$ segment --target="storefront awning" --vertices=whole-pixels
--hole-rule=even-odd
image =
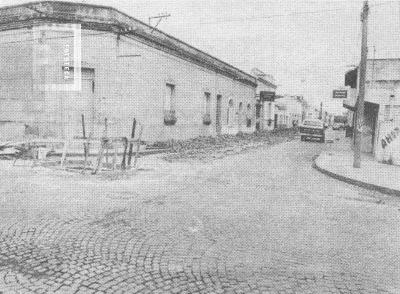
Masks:
[[[261,91],[260,94],[260,100],[263,101],[274,102],[275,98],[275,92],[271,91]]]

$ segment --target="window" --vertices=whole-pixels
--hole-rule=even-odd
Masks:
[[[173,110],[173,101],[175,93],[175,85],[169,84],[167,82],[166,86],[166,90],[164,104],[164,109],[165,111],[169,111]]]
[[[234,113],[234,103],[232,99],[230,99],[228,104],[227,117],[227,123],[228,125],[232,125],[233,121]]]
[[[248,104],[247,107],[247,114],[246,112],[247,119],[251,119],[252,117],[252,109],[251,104]]]
[[[205,113],[206,115],[210,115],[211,113],[211,94],[207,92],[204,93],[205,99]]]
[[[246,125],[247,127],[251,127],[252,112],[251,105],[252,104],[248,104],[247,107],[246,121]]]
[[[239,109],[238,113],[238,117],[239,125],[241,125],[242,124],[244,119],[243,114],[243,104],[241,101],[239,104],[238,110]]]

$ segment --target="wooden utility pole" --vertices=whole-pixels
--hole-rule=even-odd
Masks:
[[[361,56],[360,67],[359,90],[356,106],[356,120],[354,128],[354,155],[353,168],[361,168],[361,150],[362,132],[364,112],[365,85],[366,81],[366,76],[367,56],[368,52],[367,39],[368,13],[369,13],[368,1],[364,1],[364,4],[361,16],[362,28],[362,33]]]

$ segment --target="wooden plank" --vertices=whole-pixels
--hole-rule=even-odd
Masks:
[[[98,141],[102,139],[102,137],[93,137],[85,138],[78,136],[76,136],[72,138],[76,141],[83,141],[81,140],[93,142],[94,141]]]
[[[128,139],[125,137],[108,137],[96,138],[90,137],[85,139],[81,137],[74,137],[74,140],[71,142],[76,142],[81,143],[79,142],[84,141],[92,144],[93,143],[97,142],[105,138],[111,141],[115,142],[119,142],[123,143],[126,139],[128,142],[129,143],[135,143],[138,141],[134,139]],[[64,141],[58,140],[56,141],[51,141],[51,143],[57,142],[61,143]],[[28,142],[23,142],[26,143]],[[31,142],[30,140],[29,142]]]
[[[124,170],[126,169],[126,159],[128,144],[128,140],[126,137],[123,143],[123,148],[124,148],[122,160],[121,165],[121,169]]]

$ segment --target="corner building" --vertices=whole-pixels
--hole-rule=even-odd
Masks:
[[[254,77],[177,39],[147,25],[113,8],[65,2],[51,2],[45,1],[0,8],[0,90],[0,135],[4,141],[32,135],[42,137],[67,139],[82,135],[82,113],[85,118],[87,136],[100,137],[104,131],[106,118],[108,122],[108,136],[129,136],[133,117],[144,126],[143,139],[147,141],[160,141],[172,139],[185,139],[201,136],[214,136],[227,133],[250,132],[255,131],[255,98],[257,83]],[[241,124],[240,110],[245,106],[249,119],[247,124]]]

